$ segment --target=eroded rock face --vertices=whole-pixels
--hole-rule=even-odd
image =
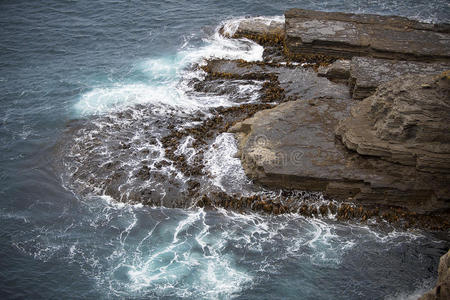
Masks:
[[[441,257],[438,269],[438,280],[435,288],[418,299],[421,300],[439,300],[450,299],[450,250],[446,254]]]
[[[450,61],[450,25],[440,25],[426,24],[400,17],[371,15],[365,14],[331,13],[298,9],[290,9],[285,14],[285,33],[287,50],[294,54],[321,54],[347,58],[355,56],[370,56],[379,58],[432,61],[439,60]]]
[[[369,158],[347,150],[335,137],[334,130],[339,121],[347,117],[353,102],[349,99],[316,98],[308,101],[300,100],[283,103],[274,108],[258,112],[251,118],[237,124],[229,130],[237,133],[241,159],[247,175],[257,182],[270,187],[318,191],[323,191],[326,195],[339,199],[347,199],[364,204],[371,204],[404,207],[419,212],[443,211],[448,208],[450,175],[439,175],[418,171],[415,167],[398,165],[375,157]]]
[[[412,166],[421,171],[450,173],[450,73],[446,72],[439,75],[419,76],[411,75],[399,78],[380,86],[375,94],[359,103],[352,108],[350,117],[340,123],[337,128],[336,133],[347,147],[363,155],[373,156],[404,165]]]
[[[397,61],[382,59],[376,59],[368,57],[355,57],[351,60],[349,74],[349,83],[353,99],[360,100],[372,95],[380,84],[387,82],[404,75],[423,75],[440,73],[450,69],[450,63],[427,63],[411,61]]]

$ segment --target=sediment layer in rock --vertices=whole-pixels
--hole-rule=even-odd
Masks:
[[[353,99],[360,100],[372,95],[380,84],[387,82],[404,75],[427,75],[440,73],[450,69],[450,63],[440,62],[428,63],[412,61],[399,61],[395,60],[379,59],[368,57],[354,57],[350,60],[341,59],[327,66],[320,67],[318,71],[318,75],[329,79],[336,82],[344,82],[349,84]]]
[[[413,166],[403,166],[373,157],[364,157],[354,152],[348,151],[340,142],[335,139],[334,130],[339,121],[348,116],[352,100],[345,99],[319,98],[307,101],[301,100],[283,103],[274,108],[258,112],[253,117],[233,126],[230,131],[237,133],[241,158],[246,174],[257,182],[270,187],[318,191],[323,191],[327,195],[337,199],[349,199],[358,203],[404,207],[421,213],[447,210],[450,191],[450,175],[437,175],[419,171]]]
[[[446,72],[439,75],[420,76],[410,75],[396,79],[380,86],[374,95],[358,103],[352,108],[350,117],[342,121],[337,128],[336,133],[348,148],[360,154],[378,157],[404,165],[412,166],[421,171],[450,173],[450,73]],[[449,180],[446,185],[450,185]]]
[[[285,14],[285,42],[288,51],[294,55],[299,54],[321,54],[345,58],[350,58],[354,56],[369,56],[379,58],[428,61],[450,61],[450,26],[446,24],[426,24],[400,17],[363,14],[333,13],[296,9],[290,9]]]

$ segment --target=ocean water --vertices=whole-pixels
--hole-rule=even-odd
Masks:
[[[246,16],[264,16],[280,20],[285,9],[295,7],[323,10],[401,15],[427,22],[450,22],[450,6],[448,1],[287,1],[267,2],[250,0],[238,1],[4,1],[0,2],[0,293],[1,299],[117,299],[179,299],[413,299],[434,285],[439,257],[449,249],[448,233],[437,234],[423,231],[398,231],[385,224],[360,225],[338,222],[332,218],[308,219],[295,215],[272,216],[256,214],[240,214],[223,210],[184,209],[124,203],[138,190],[150,189],[154,198],[162,204],[180,197],[178,188],[189,179],[169,165],[161,171],[172,175],[172,184],[153,176],[144,182],[133,179],[143,158],[155,163],[164,159],[164,151],[159,141],[171,121],[178,126],[189,126],[193,115],[207,114],[209,108],[235,105],[256,100],[261,83],[239,85],[234,97],[200,95],[194,92],[189,81],[204,76],[191,67],[209,58],[233,58],[251,61],[261,60],[263,48],[251,41],[226,39],[217,34],[220,25],[231,31],[238,20]],[[239,161],[235,158],[236,144],[232,134],[220,134],[204,156],[206,170],[210,175],[204,186],[232,193],[239,191],[250,194],[259,191],[246,178]],[[110,173],[94,172],[117,160],[126,176],[120,184],[119,192],[111,196],[98,184],[109,177]],[[187,138],[179,150],[189,156],[195,152]],[[132,147],[118,152],[116,146],[126,140]]]

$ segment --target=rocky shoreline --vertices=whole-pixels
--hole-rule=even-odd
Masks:
[[[285,12],[285,23],[272,21],[263,24],[260,20],[249,19],[239,24],[234,37],[247,37],[271,47],[278,47],[289,61],[314,61],[319,76],[327,78],[338,86],[347,85],[351,98],[344,94],[306,95],[300,91],[290,101],[257,113],[252,117],[236,124],[230,130],[238,137],[241,160],[247,175],[256,182],[271,188],[295,189],[324,192],[326,196],[362,205],[397,208],[418,214],[448,218],[450,210],[449,141],[450,92],[449,59],[450,34],[448,24],[426,24],[397,17],[318,12],[295,9]],[[264,61],[273,62],[269,56]]]
[[[253,211],[272,214],[296,213],[309,217],[327,217],[366,223],[372,220],[385,221],[403,228],[417,227],[435,230],[448,230],[450,226],[449,128],[447,119],[449,115],[449,93],[448,82],[450,31],[447,25],[432,25],[395,17],[289,10],[284,18],[248,18],[218,30],[223,37],[239,40],[250,45],[249,39],[263,45],[263,61],[211,59],[200,65],[190,66],[195,71],[205,75],[201,78],[193,78],[187,83],[194,95],[230,98],[235,105],[206,109],[193,114],[168,113],[163,117],[154,118],[152,108],[141,106],[138,114],[130,110],[95,120],[86,127],[73,127],[68,144],[61,145],[58,151],[76,161],[68,180],[78,194],[101,193],[122,202],[171,207],[222,207],[240,212]],[[211,183],[204,156],[215,143],[216,137],[232,132],[237,138],[240,158],[246,174],[253,182],[250,195],[241,191],[226,192]],[[364,40],[379,40],[377,51],[347,41],[343,37],[355,40],[355,35]],[[424,33],[432,35],[418,47],[407,47],[399,42],[421,37]],[[336,40],[336,27],[357,27],[359,31],[350,37],[340,31],[343,36]],[[125,166],[120,161],[121,156],[132,156],[135,163]],[[98,148],[110,149],[111,155],[107,163]],[[379,33],[387,28],[391,34],[383,41]],[[250,93],[239,91],[246,86],[259,87]],[[405,100],[405,96],[419,95],[412,104]],[[141,132],[138,141],[131,136],[134,132]],[[189,154],[179,150],[188,147]],[[156,186],[150,186],[148,182],[157,182]],[[390,45],[385,50],[379,45]],[[399,95],[391,99],[386,95]]]

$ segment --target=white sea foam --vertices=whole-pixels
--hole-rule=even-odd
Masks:
[[[227,133],[222,133],[216,137],[215,141],[206,152],[204,156],[204,164],[207,172],[212,175],[213,183],[224,191],[231,193],[238,192],[244,192],[248,190],[251,184],[251,182],[245,174],[240,159],[236,157],[237,150],[238,152],[236,141],[233,134]]]
[[[223,26],[223,30],[224,34],[229,36],[233,36],[239,27],[239,25],[242,21],[249,20],[254,20],[262,23],[266,25],[270,25],[272,22],[283,23],[285,22],[285,18],[283,14],[279,16],[264,16],[248,18],[243,17],[239,18],[232,19],[224,22]]]
[[[112,297],[159,296],[202,298],[228,298],[258,281],[256,274],[282,271],[281,267],[286,259],[300,264],[307,261],[314,265],[335,268],[350,251],[363,239],[369,240],[378,246],[408,235],[407,243],[419,237],[414,233],[381,233],[364,226],[339,225],[328,220],[306,219],[298,215],[268,216],[254,213],[240,214],[219,208],[217,212],[207,212],[202,209],[179,212],[172,210],[167,215],[164,208],[152,209],[138,205],[120,203],[105,195],[100,197],[101,201],[85,201],[88,212],[85,222],[98,233],[103,232],[111,239],[99,248],[94,245],[79,245],[77,241],[54,241],[59,232],[38,227],[39,238],[19,240],[14,244],[18,249],[45,261],[57,256],[80,265],[84,273],[95,279],[100,288],[106,288]],[[152,104],[157,113],[165,113],[165,106],[177,107],[184,113],[201,110],[207,107],[236,105],[224,97],[202,97],[190,94],[193,90],[188,81],[205,75],[200,71],[188,71],[186,67],[196,64],[202,64],[208,58],[244,59],[248,61],[257,61],[262,59],[263,48],[250,40],[233,40],[222,37],[217,30],[200,48],[190,48],[188,42],[178,55],[171,57],[155,58],[140,62],[135,66],[149,81],[134,84],[118,82],[112,85],[95,87],[81,96],[75,108],[82,115],[102,114],[119,110],[138,104]],[[205,170],[212,176],[211,180],[214,185],[229,193],[250,191],[251,182],[246,177],[239,159],[235,157],[237,150],[236,141],[231,134],[225,133],[218,136],[204,156]],[[140,136],[139,130],[128,137],[133,143],[132,150],[147,149],[157,152],[157,161],[162,160],[164,152],[161,144],[151,145]],[[119,188],[122,193],[132,188],[139,161],[129,157],[129,161],[121,161],[122,166],[126,167],[129,173],[126,182]],[[175,154],[186,154],[189,161],[195,151],[191,146],[192,138],[188,137]],[[126,127],[146,117],[136,109],[131,109],[131,119],[123,119],[121,126]],[[226,33],[232,33],[240,19],[234,19],[222,24]],[[258,85],[241,85],[239,93],[250,94],[258,90]],[[95,150],[111,162],[113,152],[99,147]],[[65,230],[69,234],[78,235],[79,226],[68,225]],[[239,261],[240,257],[235,254],[236,249],[249,255],[248,261]],[[157,183],[150,180],[143,183],[154,189],[159,188]],[[101,130],[111,124],[99,122],[93,123]],[[329,203],[320,198],[318,205]],[[88,185],[88,178],[79,185]],[[89,141],[95,138],[90,131]],[[78,171],[77,166],[72,166],[74,173]],[[85,143],[81,137],[76,143]],[[171,165],[165,168],[175,171]],[[246,269],[252,264],[252,272]],[[184,176],[179,172],[176,178]],[[281,16],[272,20],[282,20]]]
[[[207,59],[217,58],[224,59],[243,59],[247,61],[262,61],[263,47],[248,39],[230,39],[223,36],[219,33],[219,25],[213,35],[205,40],[202,47],[191,47],[187,46],[175,55],[150,59],[137,63],[134,68],[149,79],[145,81],[138,81],[134,83],[117,82],[103,86],[95,86],[89,91],[81,95],[79,100],[74,106],[76,113],[83,116],[113,112],[138,104],[146,104],[167,105],[189,110],[215,106],[228,106],[233,105],[223,97],[198,97],[187,94],[192,88],[189,82],[192,78],[199,78],[203,72],[188,68],[196,64],[203,65]],[[234,19],[224,23],[225,27],[236,21]]]

